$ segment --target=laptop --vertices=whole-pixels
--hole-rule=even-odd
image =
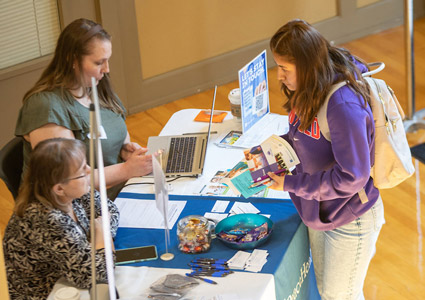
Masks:
[[[159,161],[166,177],[186,176],[199,177],[203,172],[208,143],[210,136],[213,116],[216,96],[217,86],[215,86],[214,94],[212,102],[209,124],[207,134],[198,134],[166,136],[157,136],[149,137],[147,146],[149,150],[149,153],[160,152]]]

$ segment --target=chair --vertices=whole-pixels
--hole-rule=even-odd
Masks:
[[[0,151],[0,177],[5,183],[7,187],[12,194],[15,200],[17,196],[20,184],[22,171],[23,167],[23,139],[20,137],[15,137],[6,144]]]

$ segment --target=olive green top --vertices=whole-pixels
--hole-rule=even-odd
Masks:
[[[45,91],[33,95],[25,101],[19,113],[18,119],[15,131],[15,136],[23,136],[49,123],[53,123],[67,128],[73,132],[76,139],[83,141],[87,149],[87,160],[89,163],[90,121],[90,113],[88,108],[80,104],[69,92],[65,92],[62,97],[61,90],[57,89],[53,91]],[[117,114],[110,110],[105,108],[100,108],[100,113],[101,123],[106,133],[106,137],[101,140],[104,163],[105,167],[120,162],[119,154],[127,134],[127,129],[124,116]],[[30,143],[24,140],[24,163],[23,172],[27,167],[30,154],[32,150]]]

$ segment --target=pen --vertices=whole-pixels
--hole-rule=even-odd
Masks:
[[[223,259],[205,258],[197,258],[197,259],[190,261],[193,263],[214,264],[218,264],[227,265],[227,260]]]
[[[200,191],[199,194],[203,193],[202,192],[206,187],[206,185],[204,185]]]
[[[197,278],[198,279],[211,284],[217,284],[217,282],[213,281],[213,280],[202,277],[195,275],[194,275],[190,273],[186,273],[185,275],[189,277]]]
[[[282,170],[278,170],[273,173],[277,175],[278,175],[284,172],[286,172],[286,170],[284,169],[280,169]],[[266,174],[264,175],[260,177],[259,176],[260,181],[261,181],[265,179],[270,178],[268,174]]]
[[[193,270],[191,274],[196,275],[201,275],[216,277],[224,277],[228,275],[233,273],[233,271],[229,270],[211,270],[195,269],[191,269]]]
[[[194,132],[192,133],[184,133],[181,135],[191,135],[204,134],[208,134],[208,132]],[[211,131],[210,134],[216,134],[219,132],[215,131]]]
[[[189,263],[188,265],[191,267],[197,268],[210,269],[224,270],[228,269],[228,266],[226,265],[215,264],[211,264],[193,263]]]
[[[248,187],[251,188],[256,187],[271,181],[271,178],[269,177],[265,179],[254,183]]]

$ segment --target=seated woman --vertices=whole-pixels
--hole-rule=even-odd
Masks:
[[[80,288],[89,288],[91,284],[91,255],[92,247],[90,241],[90,195],[89,190],[90,170],[86,162],[86,150],[83,142],[73,139],[54,138],[42,141],[37,145],[31,155],[29,165],[19,192],[13,214],[6,228],[3,243],[9,291],[11,299],[46,299],[58,279],[63,277]],[[104,245],[113,241],[104,241],[103,235],[99,192],[95,191],[95,240],[96,278],[98,282],[107,281]],[[112,238],[116,234],[119,217],[118,209],[113,202],[108,201]]]
[[[89,108],[92,101],[91,78],[95,79],[98,91],[101,121],[100,136],[105,167],[105,178],[110,198],[114,199],[125,181],[133,177],[143,176],[152,172],[152,164],[151,155],[145,155],[147,150],[131,140],[125,122],[125,110],[119,98],[113,89],[109,76],[109,60],[112,54],[112,48],[111,37],[101,25],[86,19],[77,19],[66,26],[59,36],[53,58],[36,83],[24,96],[14,135],[23,137],[24,143],[23,153],[24,157],[23,171],[26,172],[29,156],[33,148],[42,140],[58,137],[77,139],[83,141],[88,150],[90,141],[90,117]]]

